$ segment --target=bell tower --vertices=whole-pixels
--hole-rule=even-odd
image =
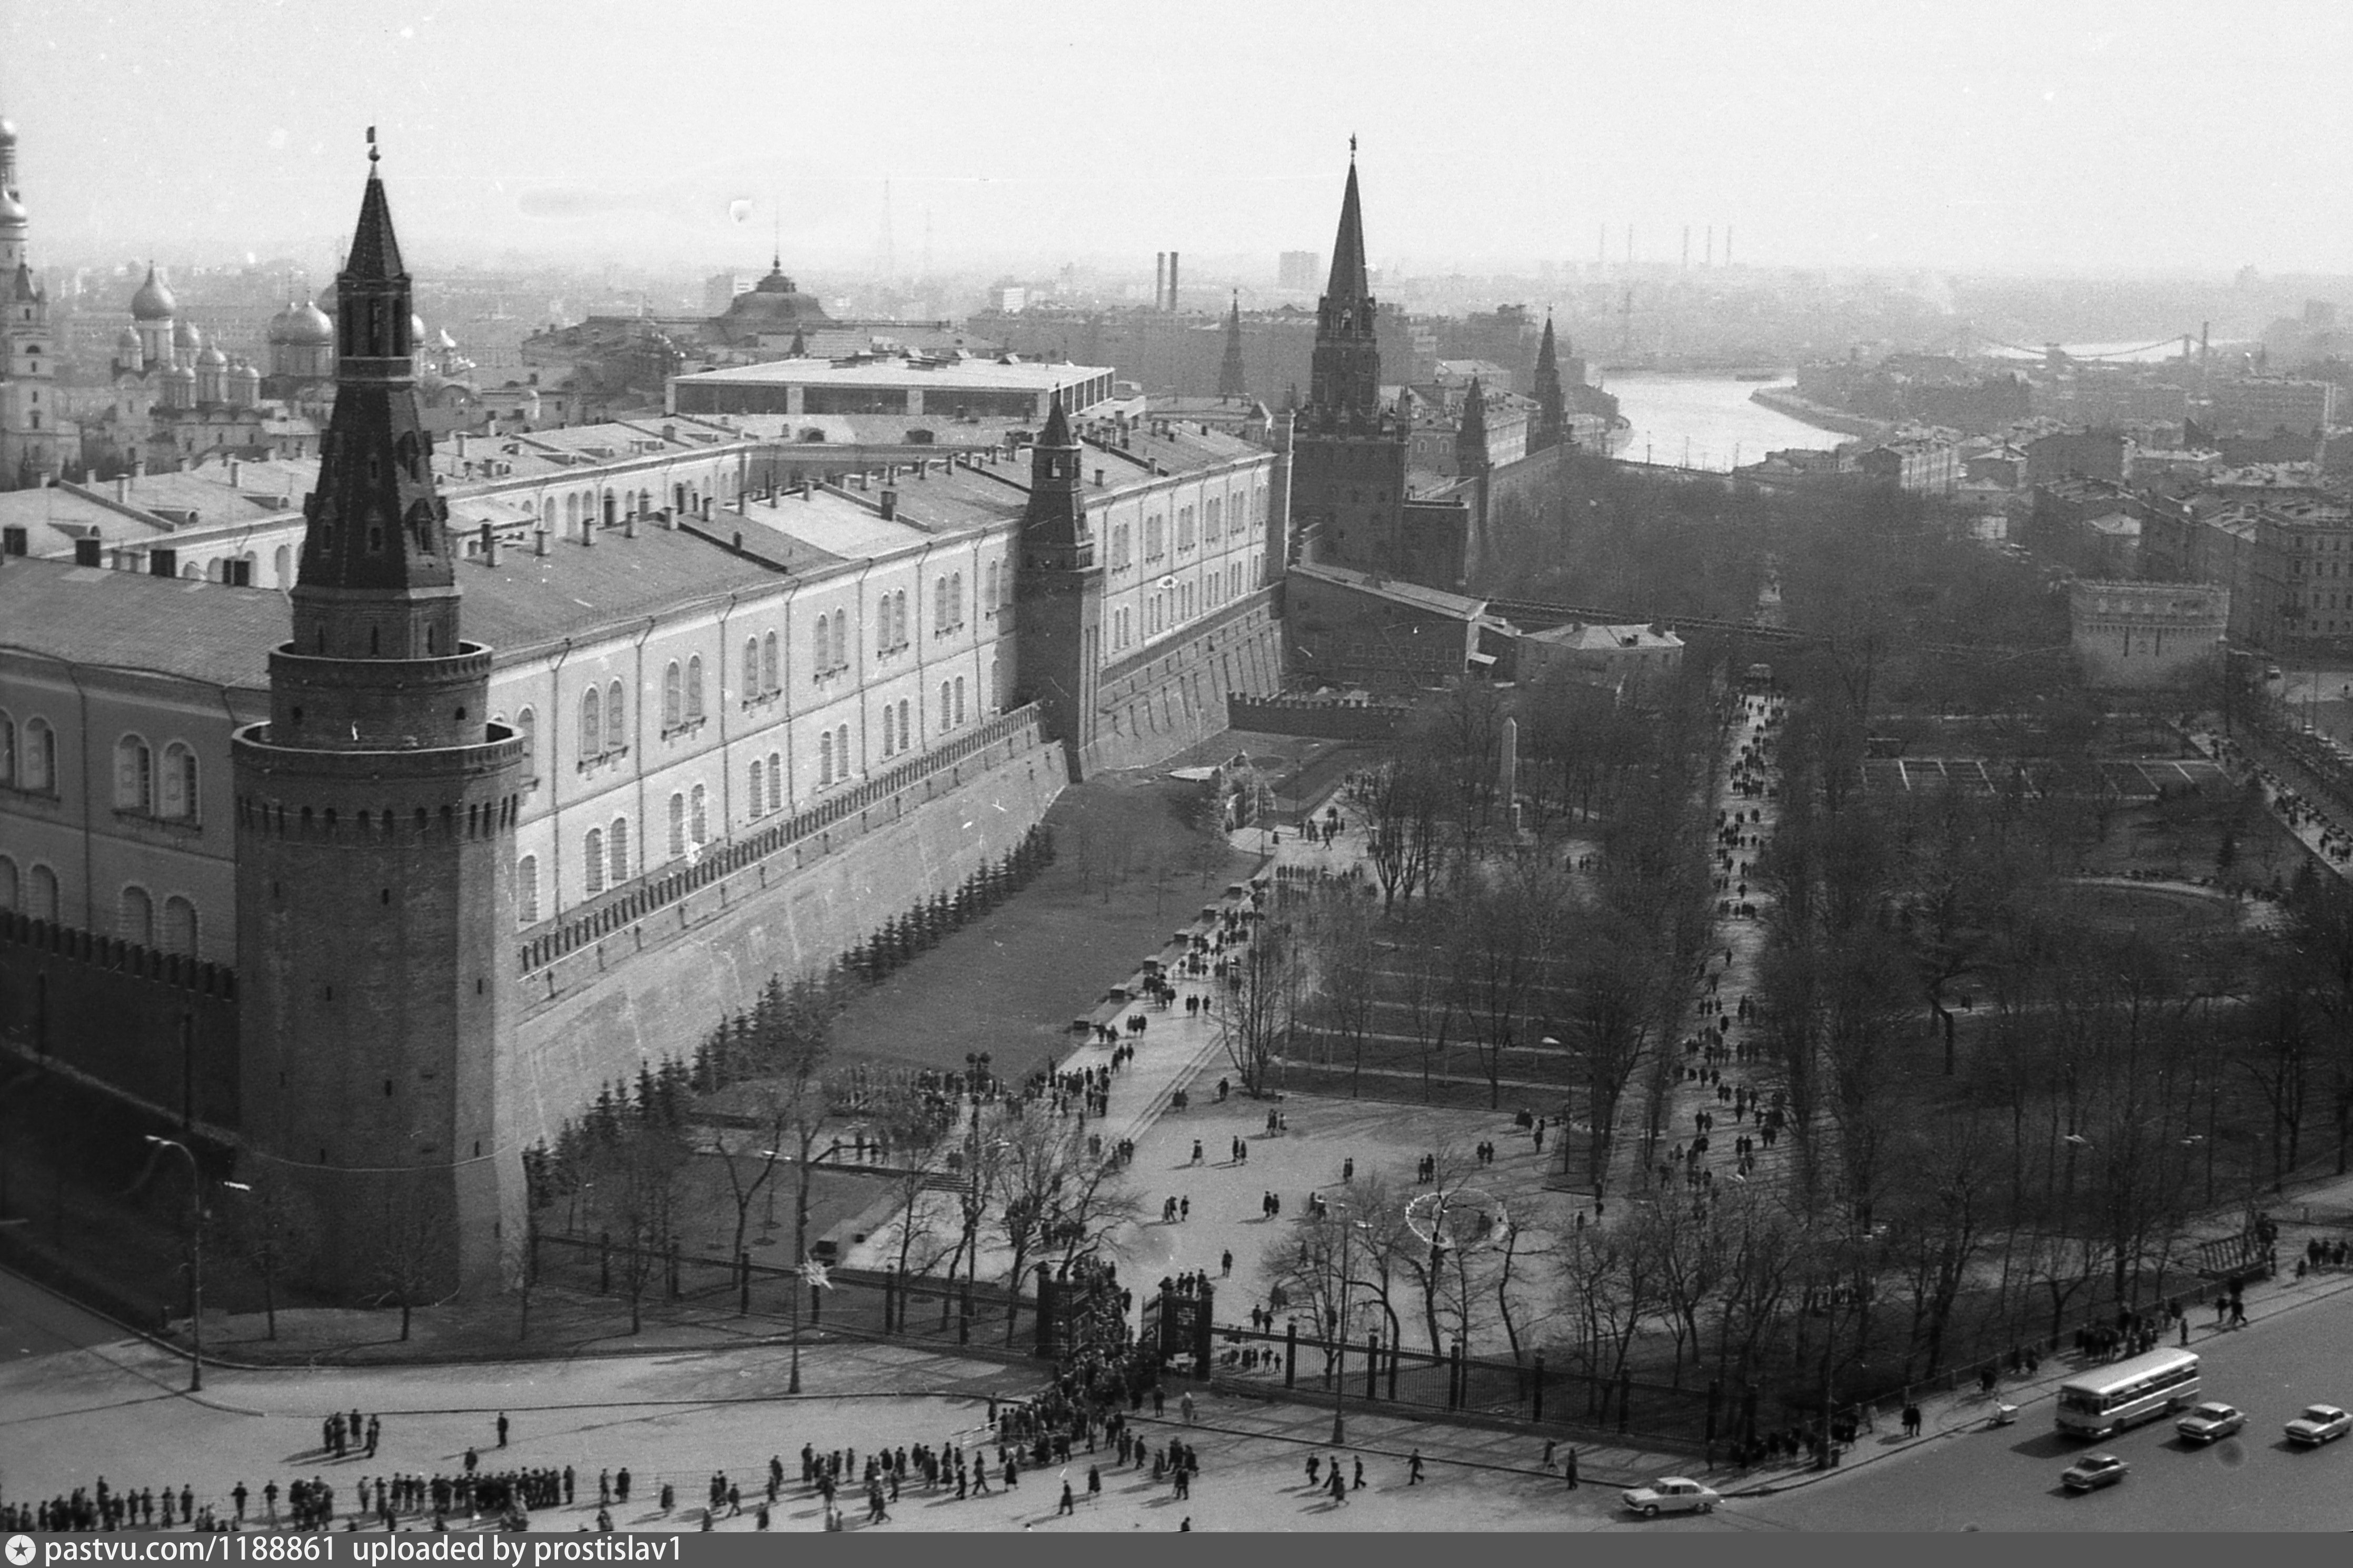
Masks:
[[[304,1193],[320,1223],[319,1283],[345,1301],[381,1296],[386,1270],[429,1244],[438,1287],[449,1289],[493,1272],[501,1238],[522,1222],[522,1173],[504,1089],[513,915],[511,878],[521,739],[487,720],[491,649],[461,638],[459,595],[412,378],[410,294],[373,146],[357,228],[338,287],[338,395],[310,497],[289,641],[270,654],[271,718],[234,736],[243,1104],[247,1159]]]
[[[1085,508],[1081,447],[1057,393],[1044,431],[1033,447],[1029,497],[1020,527],[1017,573],[1017,700],[1039,702],[1048,736],[1064,744],[1072,781],[1082,778],[1096,737],[1104,574]]]

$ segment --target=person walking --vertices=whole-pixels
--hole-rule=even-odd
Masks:
[[[503,1448],[509,1446],[509,1435],[510,1424],[508,1416],[505,1412],[501,1411],[497,1415],[495,1426],[497,1439],[497,1447]]]
[[[1057,1517],[1069,1516],[1074,1514],[1074,1498],[1071,1484],[1065,1475],[1061,1485],[1060,1500],[1057,1509]]]
[[[1189,1426],[1195,1424],[1196,1407],[1194,1396],[1188,1389],[1180,1397],[1180,1408],[1183,1424]]]
[[[1366,1474],[1364,1463],[1361,1456],[1356,1456],[1354,1460],[1353,1481],[1352,1489],[1366,1489]]]
[[[1345,1506],[1349,1500],[1346,1486],[1336,1459],[1332,1467],[1327,1491],[1335,1506]]]
[[[1573,1446],[1565,1451],[1564,1468],[1567,1489],[1579,1489],[1578,1451]]]
[[[1424,1460],[1417,1446],[1411,1452],[1409,1463],[1409,1486],[1419,1485],[1423,1480],[1424,1468]]]

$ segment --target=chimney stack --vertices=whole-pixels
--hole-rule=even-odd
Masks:
[[[895,521],[898,500],[898,494],[895,489],[884,488],[880,492],[880,512],[883,521]]]
[[[598,528],[595,516],[584,516],[581,542],[584,547],[593,547],[596,542]]]
[[[1173,314],[1177,309],[1179,266],[1179,252],[1173,250],[1168,253],[1168,268],[1166,310]]]
[[[1166,294],[1167,253],[1160,252],[1155,254],[1155,310],[1164,308]]]
[[[241,459],[232,456],[228,461],[228,481],[231,488],[236,488],[240,484],[241,473]]]
[[[625,539],[634,540],[638,537],[638,513],[633,509],[625,515],[623,529]]]
[[[533,530],[534,541],[534,555],[543,558],[549,555],[549,532],[543,526]]]
[[[115,480],[115,500],[119,503],[128,504],[132,478],[128,475],[119,475]]]

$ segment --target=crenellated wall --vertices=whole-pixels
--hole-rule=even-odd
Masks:
[[[1282,639],[1280,609],[1281,587],[1262,589],[1203,624],[1189,637],[1167,643],[1105,669],[1099,688],[1097,736],[1087,760],[1087,771],[1152,766],[1229,729],[1228,694],[1271,698],[1282,689]]]
[[[728,1012],[749,1006],[769,976],[817,970],[892,917],[1011,852],[1067,783],[1062,748],[1044,742],[1029,714],[1012,734],[941,771],[928,773],[805,836],[661,900],[625,901],[553,957],[543,935],[525,946],[540,962],[514,980],[516,1024],[500,1089],[508,1124],[524,1145],[549,1137],[593,1099],[600,1084],[668,1056],[690,1056],[703,1035]]]

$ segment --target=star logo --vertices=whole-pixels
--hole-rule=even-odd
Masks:
[[[16,1568],[25,1568],[33,1562],[37,1553],[36,1544],[29,1535],[19,1534],[10,1537],[5,1549],[7,1562]]]

